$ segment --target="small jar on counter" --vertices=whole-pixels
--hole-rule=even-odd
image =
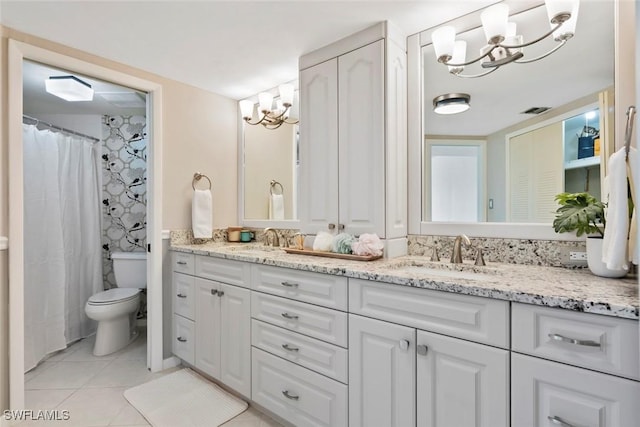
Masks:
[[[230,242],[239,242],[240,240],[242,227],[234,226],[227,228],[227,241]]]

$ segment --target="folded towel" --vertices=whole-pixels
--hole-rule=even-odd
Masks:
[[[630,229],[628,203],[628,178],[632,180],[631,169],[635,169],[635,165],[628,168],[628,164],[633,164],[636,158],[635,150],[629,152],[629,160],[627,165],[625,148],[623,148],[610,156],[608,166],[609,172],[606,182],[607,205],[606,214],[606,228],[603,241],[602,260],[609,269],[628,269],[628,261],[631,254],[636,252],[635,247],[635,239],[629,240]],[[629,244],[633,245],[633,250],[629,251]]]
[[[276,220],[285,220],[284,207],[284,198],[282,194],[271,194],[269,198],[269,219]]]
[[[194,238],[212,238],[212,196],[210,190],[203,190],[195,189],[192,202],[192,226]]]

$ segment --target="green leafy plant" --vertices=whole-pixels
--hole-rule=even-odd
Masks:
[[[556,195],[555,199],[560,205],[556,212],[556,217],[553,222],[554,230],[559,233],[575,231],[577,236],[588,234],[598,233],[603,237],[606,224],[604,212],[605,205],[589,194],[584,193],[561,193]]]

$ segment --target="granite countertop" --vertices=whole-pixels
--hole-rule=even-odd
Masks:
[[[202,244],[171,245],[172,250],[261,264],[384,282],[397,285],[423,288],[566,309],[632,319],[639,319],[638,283],[636,278],[610,279],[595,276],[585,269],[571,269],[509,264],[490,263],[481,268],[472,264],[454,265],[447,262],[430,262],[427,257],[411,256],[364,262],[304,255],[289,254],[278,248],[266,247],[258,244],[224,243]]]

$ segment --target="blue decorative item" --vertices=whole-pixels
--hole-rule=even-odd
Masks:
[[[577,158],[579,159],[586,158],[594,156],[594,143],[593,136],[582,136],[578,138],[578,151]]]

